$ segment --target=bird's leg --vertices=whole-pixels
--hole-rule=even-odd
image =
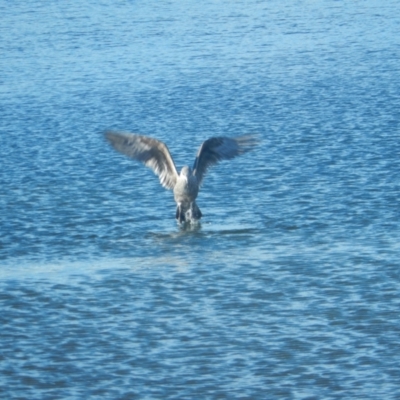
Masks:
[[[201,219],[202,215],[201,211],[200,210],[195,201],[193,201],[190,205],[191,217],[196,220],[197,220]]]
[[[182,208],[181,203],[178,203],[176,210],[176,219],[181,223],[185,221],[185,213],[182,212]]]

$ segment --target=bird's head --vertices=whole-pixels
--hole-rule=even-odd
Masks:
[[[189,166],[185,166],[181,169],[180,176],[183,177],[188,178],[191,174],[192,172],[190,167]]]

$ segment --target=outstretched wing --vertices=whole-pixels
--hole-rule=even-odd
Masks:
[[[178,175],[174,162],[166,145],[162,142],[152,138],[135,134],[114,132],[109,131],[105,133],[107,139],[115,149],[125,155],[143,163],[148,167],[151,168],[158,177],[162,186],[168,189],[173,189],[176,183]]]
[[[193,168],[194,174],[197,178],[199,185],[201,184],[205,174],[209,167],[218,163],[219,161],[231,159],[253,149],[257,145],[257,141],[255,135],[247,135],[234,138],[222,137],[214,137],[207,140],[200,147],[195,160]]]

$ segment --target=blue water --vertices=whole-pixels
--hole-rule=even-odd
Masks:
[[[396,1],[246,1],[162,2],[124,1],[13,2],[13,6],[0,0],[0,389],[0,398],[10,399],[400,399],[400,231],[399,227],[400,163],[400,4]],[[262,141],[254,152],[216,166],[207,174],[198,202],[204,216],[199,227],[185,230],[176,224],[172,192],[165,191],[151,171],[113,151],[102,136],[106,129],[130,131],[153,136],[167,143],[178,167],[192,163],[199,145],[208,137],[257,133]]]

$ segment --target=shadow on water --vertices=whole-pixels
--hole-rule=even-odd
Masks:
[[[250,226],[247,227],[242,225],[239,226],[235,224],[223,224],[213,225],[209,223],[203,224],[203,225],[199,222],[195,224],[186,223],[178,225],[178,229],[170,232],[149,232],[146,236],[147,238],[160,240],[167,239],[201,238],[207,238],[224,235],[255,235],[259,233],[261,229]]]

